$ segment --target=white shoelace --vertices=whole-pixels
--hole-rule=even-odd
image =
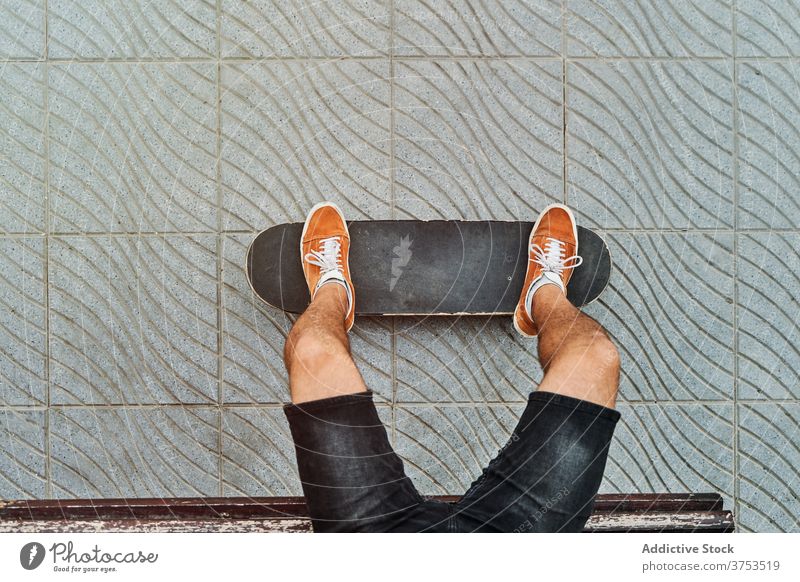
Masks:
[[[536,263],[542,267],[544,272],[551,272],[560,276],[565,269],[573,269],[582,264],[582,257],[577,255],[564,258],[565,250],[563,241],[548,237],[543,248],[536,244],[532,244],[530,248],[534,256],[530,260]]]
[[[332,271],[337,271],[341,273],[343,270],[341,264],[341,243],[339,237],[329,237],[320,241],[320,250],[316,251],[312,250],[305,255],[305,259],[308,263],[320,267],[320,275],[324,275]]]

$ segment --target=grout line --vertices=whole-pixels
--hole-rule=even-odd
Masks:
[[[87,410],[109,410],[128,409],[132,410],[167,409],[172,408],[205,410],[262,409],[282,409],[286,402],[233,402],[219,406],[213,402],[195,403],[186,403],[178,402],[137,404],[131,403],[119,404],[68,403],[44,405],[0,405],[0,410],[25,411],[68,410],[72,409]],[[374,401],[377,407],[390,408],[460,408],[507,407],[525,406],[527,399],[503,401],[467,401],[427,402],[404,401],[394,402],[382,399]],[[685,408],[703,406],[733,406],[733,400],[699,400],[619,400],[617,406],[656,407],[666,406]],[[776,404],[800,406],[800,398],[771,398],[755,399],[737,399],[738,405],[751,407],[761,405],[771,405]]]
[[[390,176],[390,219],[395,220],[395,66],[394,47],[395,5],[394,0],[392,0],[390,6],[390,27],[389,50],[390,102],[389,121],[390,125],[389,129],[390,137],[389,166]]]
[[[72,410],[91,410],[98,411],[107,410],[111,411],[122,410],[139,410],[143,411],[172,409],[179,410],[202,410],[218,412],[224,412],[230,410],[256,409],[271,410],[282,410],[287,401],[276,403],[232,403],[221,406],[211,402],[199,403],[183,403],[179,402],[136,404],[131,403],[121,404],[94,404],[84,403],[54,404],[50,406],[51,410],[63,411]],[[28,412],[35,411],[44,411],[48,408],[44,405],[14,405],[10,406],[0,406],[0,411]],[[374,401],[377,408],[391,408],[391,403],[387,401]],[[472,403],[455,403],[455,405],[476,407],[485,405]],[[504,403],[489,403],[495,406],[504,406]],[[525,403],[521,401],[512,404],[518,405]]]
[[[98,238],[109,237],[116,238],[139,237],[152,237],[156,238],[171,237],[204,236],[216,235],[220,232],[216,230],[196,231],[185,231],[145,231],[137,232],[131,231],[109,232],[58,232],[50,233],[52,236],[62,238]]]
[[[528,400],[511,400],[507,401],[489,401],[485,402],[471,401],[441,402],[424,402],[402,401],[395,403],[396,408],[436,408],[440,407],[449,408],[472,408],[493,407],[497,408],[523,406],[527,404]],[[654,401],[618,400],[617,406],[644,407],[650,408],[671,407],[684,408],[718,406],[733,406],[733,400],[699,400],[662,400]],[[800,398],[768,399],[739,399],[738,404],[742,406],[754,407],[754,406],[775,404],[800,406]],[[263,406],[277,406],[275,405],[255,405],[256,407]],[[250,404],[236,405],[246,407]],[[388,406],[388,402],[383,405]]]
[[[44,109],[43,145],[44,151],[44,205],[45,223],[44,227],[43,270],[44,299],[45,311],[45,348],[45,396],[46,400],[45,425],[45,498],[51,498],[53,493],[52,476],[52,453],[50,419],[51,393],[51,367],[50,298],[50,286],[49,279],[50,263],[49,259],[51,219],[50,214],[50,162],[49,99],[49,65],[47,58],[49,51],[48,10],[49,1],[45,0],[43,8],[44,16],[44,25],[43,29],[44,37],[44,85],[43,89]]]
[[[220,235],[255,235],[262,231],[258,230],[239,229],[241,230],[203,231],[169,231],[157,232],[153,231],[131,232],[54,232],[46,233],[38,232],[0,233],[0,239],[26,239],[51,237],[62,238],[116,238],[139,237],[151,237],[155,238]],[[657,234],[679,233],[688,234],[702,233],[707,234],[800,234],[800,227],[778,228],[654,228],[599,227],[582,223],[580,224],[600,233]]]
[[[396,167],[395,134],[395,42],[396,10],[395,1],[391,0],[390,4],[389,57],[390,89],[390,217],[393,221],[396,217]],[[391,383],[390,444],[394,446],[396,439],[396,425],[395,408],[397,396],[397,391],[396,322],[394,318],[390,320],[390,349]]]
[[[215,170],[216,188],[216,198],[217,254],[216,258],[217,278],[217,409],[217,414],[218,492],[219,496],[224,496],[223,455],[223,421],[222,414],[224,363],[223,302],[223,251],[224,243],[222,233],[222,199],[221,176],[221,15],[221,0],[216,0],[216,148],[216,166]]]
[[[567,10],[566,0],[562,0],[561,7],[561,53],[562,75],[562,181],[563,187],[562,194],[563,204],[569,205],[568,194],[568,164],[567,141],[567,68],[566,49],[567,45],[566,28]]]
[[[175,58],[98,58],[94,59],[66,58],[49,59],[41,58],[14,58],[0,59],[0,65],[22,63],[42,63],[46,60],[52,64],[59,65],[146,64],[213,64],[217,62],[236,64],[252,64],[276,62],[298,63],[352,61],[379,61],[393,58],[399,61],[466,61],[514,61],[555,62],[562,61],[584,63],[631,62],[722,62],[734,58],[729,56],[675,57],[636,56],[592,57],[571,57],[567,55],[473,55],[466,56],[452,55],[402,55],[393,57],[390,53],[381,55],[333,57],[329,56],[285,57],[260,57],[256,58],[236,57],[208,58],[197,57]],[[789,56],[735,57],[737,62],[750,63],[777,62],[782,63],[800,60],[800,55]]]
[[[740,506],[739,425],[739,410],[738,401],[740,361],[739,354],[738,306],[739,299],[738,254],[739,178],[739,164],[738,97],[737,52],[737,33],[736,20],[737,2],[734,0],[731,5],[732,45],[732,92],[733,102],[732,106],[733,152],[732,166],[733,180],[733,205],[734,209],[733,222],[734,227],[733,242],[733,344],[734,358],[733,381],[733,484],[734,526],[738,528]]]

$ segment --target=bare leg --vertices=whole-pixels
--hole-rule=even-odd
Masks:
[[[532,304],[533,317],[539,328],[539,357],[546,374],[539,387],[540,391],[552,392],[596,403],[610,408],[614,408],[619,381],[619,356],[618,351],[601,326],[589,316],[583,314],[568,301],[562,291],[554,285],[545,285],[536,292]]]
[[[319,289],[314,299],[293,327],[286,341],[284,358],[289,375],[291,398],[294,404],[346,394],[365,392],[367,388],[350,354],[349,343],[344,323],[347,306],[346,292],[342,286],[335,284],[326,284]]]

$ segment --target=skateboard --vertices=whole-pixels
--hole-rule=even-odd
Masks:
[[[533,223],[508,221],[406,220],[375,220],[348,222],[351,241],[349,263],[355,289],[357,315],[501,315],[513,313],[520,295],[528,264],[528,242]],[[246,273],[254,293],[267,304],[290,313],[302,313],[311,301],[300,261],[300,239],[304,223],[288,223],[274,226],[259,233],[249,247],[246,260]],[[582,264],[575,268],[567,288],[567,297],[577,307],[588,304],[600,295],[608,283],[611,271],[611,257],[605,241],[594,231],[578,226],[578,254],[584,258]]]

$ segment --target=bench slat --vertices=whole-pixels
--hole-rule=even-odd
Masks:
[[[0,519],[37,520],[66,519],[239,519],[273,517],[277,518],[308,517],[304,497],[210,497],[206,498],[132,498],[37,500],[0,501]],[[645,494],[601,494],[596,497],[594,513],[625,512],[665,512],[718,511],[722,509],[722,497],[718,494]],[[437,500],[456,502],[459,496],[433,496]]]
[[[258,498],[162,498],[35,500],[0,501],[0,532],[157,531],[298,531],[311,531],[304,497],[262,497]],[[734,526],[731,512],[722,510],[722,497],[717,494],[603,494],[597,496],[594,510],[585,530],[592,532],[633,531],[732,531]],[[459,496],[436,496],[437,501],[456,502]]]

